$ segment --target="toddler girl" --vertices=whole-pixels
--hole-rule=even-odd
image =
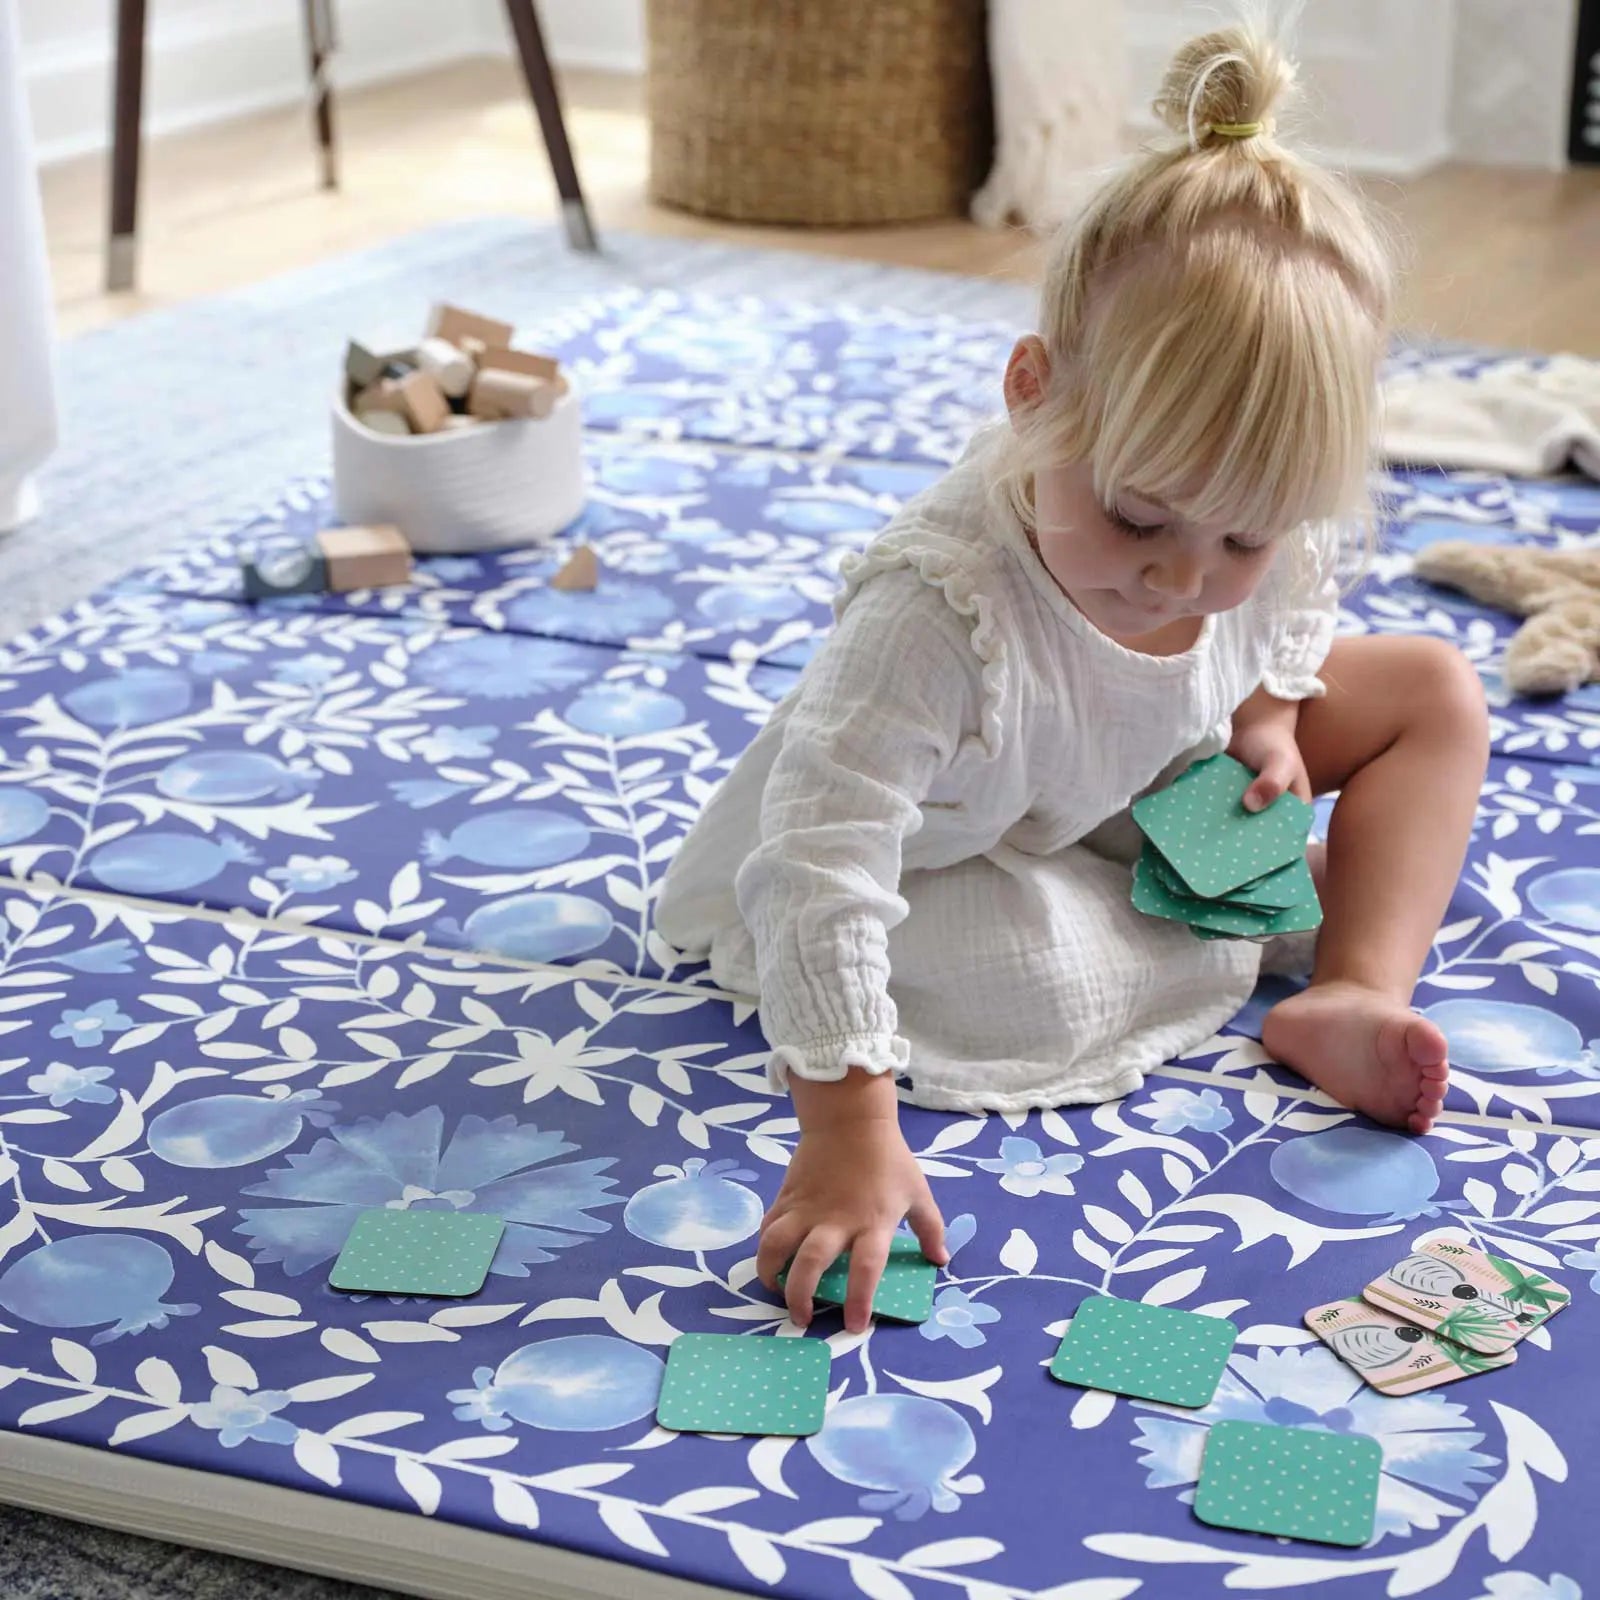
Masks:
[[[853,1252],[845,1323],[862,1329],[895,1227],[907,1216],[929,1259],[945,1261],[941,1216],[898,1127],[896,1081],[921,1105],[1001,1112],[1124,1096],[1158,1063],[1202,1043],[1237,1012],[1257,982],[1263,948],[1144,917],[1130,904],[1131,802],[1223,748],[1257,772],[1246,806],[1339,790],[1319,883],[1325,912],[1310,986],[1269,1013],[1266,1048],[1341,1102],[1386,1123],[1423,1133],[1442,1107],[1446,1041],[1408,1002],[1460,870],[1486,762],[1486,716],[1476,674],[1455,650],[1425,638],[1334,638],[1340,551],[1365,526],[1376,379],[1391,315],[1391,266],[1381,238],[1352,192],[1275,141],[1270,117],[1293,71],[1267,38],[1238,26],[1193,41],[1177,54],[1155,106],[1174,134],[1107,181],[1055,243],[1042,296],[1042,328],[1015,346],[1003,381],[1009,420],[982,434],[951,474],[902,510],[864,555],[847,561],[836,630],[707,808],[667,875],[657,926],[681,950],[708,957],[717,983],[758,996],[775,1080],[791,1090],[802,1135],[759,1244],[759,1271],[769,1286],[787,1262],[789,1312],[804,1326],[819,1273],[843,1250]]]

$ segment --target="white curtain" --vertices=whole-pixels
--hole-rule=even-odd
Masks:
[[[1129,94],[1122,0],[989,0],[989,44],[995,108],[996,160],[988,179],[972,203],[972,217],[987,227],[1019,222],[1039,229],[1054,226],[1070,212],[1075,185],[1084,173],[1119,158]]]
[[[51,348],[52,305],[38,183],[23,79],[16,7],[0,0],[0,532],[26,521],[38,504],[32,476],[52,451],[58,438]]]

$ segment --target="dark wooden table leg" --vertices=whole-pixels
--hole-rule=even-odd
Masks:
[[[506,0],[506,7],[529,91],[538,115],[547,152],[561,198],[564,221],[572,248],[593,253],[599,249],[580,184],[564,121],[559,92],[542,37],[534,0]]]
[[[314,124],[320,154],[322,187],[330,190],[339,187],[333,119],[332,90],[326,76],[327,64],[334,45],[332,18],[332,0],[303,0],[303,15]]]
[[[141,112],[145,35],[145,0],[118,0],[116,18],[109,234],[106,263],[106,288],[110,293],[133,288],[135,279],[137,206],[141,134]]]

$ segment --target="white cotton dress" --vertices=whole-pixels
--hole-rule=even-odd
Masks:
[[[847,560],[835,631],[707,806],[669,869],[656,910],[659,933],[686,955],[708,959],[717,984],[758,998],[773,1078],[839,1079],[852,1067],[895,1074],[910,1101],[944,1109],[1009,1111],[1114,1098],[1135,1089],[1150,1068],[1208,1039],[1250,996],[1263,958],[1257,943],[1200,940],[1187,927],[1146,917],[1132,907],[1130,865],[1141,843],[1126,812],[1135,799],[1229,742],[1232,712],[1259,686],[1286,700],[1313,697],[1334,630],[1338,598],[1320,533],[1311,538],[1324,572],[1315,601],[1296,605],[1287,550],[1247,605],[1207,620],[1193,649],[1171,658],[1133,653],[1094,628],[1052,580],[1016,519],[989,493],[978,445],[946,478],[906,506],[865,553]]]

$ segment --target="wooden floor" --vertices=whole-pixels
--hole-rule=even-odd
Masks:
[[[60,329],[66,335],[150,308],[240,285],[450,218],[500,213],[553,217],[555,193],[521,81],[509,63],[485,59],[465,62],[376,88],[342,94],[337,105],[343,183],[337,193],[319,190],[306,115],[298,110],[273,112],[147,145],[138,293],[109,296],[100,288],[106,205],[103,159],[75,161],[47,169],[42,182]],[[1515,347],[1568,350],[1600,358],[1600,169],[1563,175],[1449,166],[1407,183],[1376,182],[1376,197],[1397,213],[1415,256],[1407,282],[1405,324],[1415,330]],[[960,219],[886,229],[810,230],[723,225],[654,207],[644,197],[649,142],[639,81],[632,78],[575,72],[565,78],[569,126],[597,227],[714,238],[864,257],[877,261],[1028,280],[1036,269],[1039,246],[1025,234],[984,231]]]

